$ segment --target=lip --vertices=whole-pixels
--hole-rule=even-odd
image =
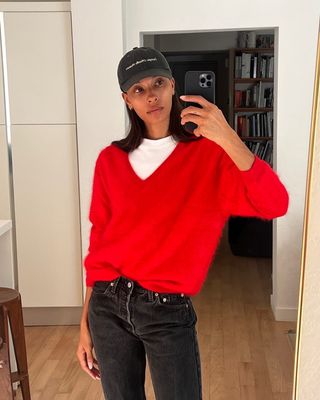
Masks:
[[[158,107],[153,109],[149,111],[148,112],[148,113],[152,113],[156,111],[160,111],[164,108],[162,107]]]

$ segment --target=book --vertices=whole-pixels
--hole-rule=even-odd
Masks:
[[[241,64],[241,78],[250,78],[250,74],[251,58],[251,53],[242,53]]]

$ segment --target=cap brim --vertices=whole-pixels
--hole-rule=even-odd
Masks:
[[[151,76],[162,76],[170,78],[172,78],[172,73],[169,71],[163,69],[159,69],[155,68],[156,69],[149,69],[145,71],[142,71],[138,72],[132,77],[128,80],[122,85],[121,89],[125,92],[134,84],[138,82],[142,79]]]

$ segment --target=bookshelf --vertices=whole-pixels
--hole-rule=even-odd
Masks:
[[[267,162],[272,166],[273,162],[273,100],[274,96],[273,92],[274,84],[274,48],[230,48],[229,54],[229,124],[250,149],[254,153]]]
[[[273,102],[274,72],[274,48],[253,48],[240,47],[229,49],[229,123],[252,152],[273,166]],[[232,216],[228,221],[228,239],[232,253],[239,256],[272,258],[272,221],[265,221],[258,218]]]

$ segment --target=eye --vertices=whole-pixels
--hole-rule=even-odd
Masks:
[[[160,83],[160,87],[164,81],[162,78],[160,78],[156,80],[156,83]]]
[[[134,89],[134,93],[141,93],[137,91],[140,89],[144,90],[140,87],[135,87]]]
[[[143,88],[139,86],[135,86],[133,89],[133,93],[137,93],[137,94],[141,93],[142,90],[143,92]],[[158,86],[162,86],[164,82],[164,79],[160,78],[158,78],[157,80],[156,78],[155,85]]]

